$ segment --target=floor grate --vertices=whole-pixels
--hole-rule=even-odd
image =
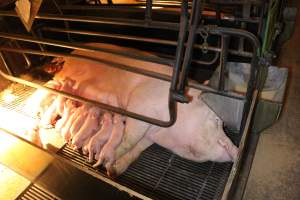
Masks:
[[[154,199],[185,199],[189,200],[193,199],[197,200],[206,199],[219,199],[225,185],[233,163],[218,163],[212,162],[198,163],[183,159],[167,150],[157,145],[153,145],[145,151],[144,151],[137,161],[131,165],[129,169],[122,175],[116,179],[117,182]],[[97,169],[93,168],[91,163],[87,162],[87,157],[78,151],[73,151],[67,144],[57,153],[62,157],[73,162],[78,165],[106,177],[104,169]],[[238,139],[236,134],[229,134],[234,140]]]
[[[58,200],[58,198],[57,198],[51,194],[47,192],[43,189],[35,185],[36,184],[32,184],[24,190],[16,199],[19,200],[37,200],[35,199],[42,200]]]

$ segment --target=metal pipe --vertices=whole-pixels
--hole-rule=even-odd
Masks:
[[[221,40],[222,47],[221,56],[220,67],[219,78],[219,82],[218,87],[220,91],[224,91],[225,83],[225,76],[227,63],[228,49],[230,40],[230,36],[228,35],[222,35]]]
[[[175,58],[175,62],[172,74],[172,79],[170,89],[170,93],[174,93],[177,91],[177,87],[180,70],[183,56],[184,52],[184,48],[185,40],[187,32],[188,24],[188,0],[183,0],[182,3],[181,8],[180,27],[179,33],[178,36],[176,53]]]
[[[153,43],[159,44],[170,45],[174,46],[177,44],[176,41],[166,40],[162,39],[150,38],[135,36],[134,36],[119,34],[108,33],[91,31],[86,31],[70,29],[67,30],[59,28],[47,27],[42,27],[41,30],[45,31],[49,31],[67,33],[78,34],[85,35],[102,37],[127,40],[135,41],[139,41]]]
[[[257,37],[253,34],[247,31],[239,29],[232,28],[218,27],[208,27],[208,31],[213,34],[228,35],[239,36],[237,37],[242,36],[249,40],[253,48],[253,57],[251,63],[250,73],[250,77],[248,83],[246,95],[245,105],[244,105],[242,121],[241,122],[241,126],[240,130],[243,130],[243,127],[244,129],[247,118],[247,114],[249,111],[251,103],[251,99],[257,83],[256,82],[257,72],[259,68],[258,56],[260,53],[261,44]],[[204,26],[202,26],[198,28],[198,32],[202,30],[203,30]]]
[[[69,32],[75,34],[79,34],[96,36],[103,37],[107,37],[119,39],[129,40],[138,41],[142,41],[152,43],[153,43],[176,46],[177,42],[175,41],[159,39],[154,38],[150,38],[135,36],[107,33],[90,31],[74,30],[66,30],[59,28],[48,27],[44,27],[40,29],[47,31],[62,32]],[[228,52],[231,54],[246,57],[251,57],[253,56],[251,52],[240,52],[237,50],[230,50],[229,48]],[[221,52],[221,48],[216,47],[212,46],[208,46],[207,49],[209,51]],[[194,48],[199,49],[204,49],[203,45],[198,44],[194,44]]]
[[[173,30],[177,31],[179,27],[178,23],[167,22],[155,21],[147,22],[144,20],[131,19],[111,18],[102,17],[88,16],[84,16],[66,15],[62,16],[53,14],[39,14],[34,18],[39,19],[49,20],[62,21],[83,22],[88,23],[107,24],[114,25],[131,26],[136,27],[160,29]],[[18,17],[16,13],[9,11],[0,11],[0,16],[14,17]]]
[[[190,66],[192,58],[193,50],[193,44],[194,44],[197,31],[197,29],[200,19],[200,15],[202,7],[202,0],[193,0],[192,12],[190,21],[190,25],[188,38],[187,45],[183,61],[181,74],[180,75],[177,90],[179,94],[184,95],[185,93],[185,89],[188,73]]]
[[[208,61],[204,60],[198,60],[192,59],[192,62],[200,65],[211,65],[215,63],[218,59],[220,54],[219,52],[215,52],[213,59],[212,59]],[[175,57],[173,56],[161,53],[157,53],[156,55],[161,56],[159,57],[164,57],[170,59],[175,59]],[[153,54],[155,54],[155,53],[154,51]]]
[[[65,53],[57,53],[45,51],[32,50],[28,49],[18,49],[6,47],[0,47],[0,51],[4,51],[20,53],[23,52],[30,54],[47,56],[60,57],[66,57],[83,60],[88,61],[99,62],[105,64],[109,67],[112,67],[143,75],[162,80],[171,82],[172,78],[171,76],[151,71],[135,67],[128,66],[110,61],[105,60],[97,58],[90,57]],[[241,99],[245,98],[241,95],[235,93],[229,94],[224,93],[226,92],[221,92],[212,88],[211,87],[200,84],[193,81],[188,82],[188,87],[209,92],[222,95],[233,98],[237,99]]]
[[[1,50],[0,53],[0,57],[4,65],[4,66],[9,74],[10,75],[14,75],[14,74],[8,65],[2,52]]]
[[[60,8],[60,7],[56,1],[57,0],[52,0],[52,2],[57,9],[59,13],[59,14],[63,16],[63,13],[61,9]],[[67,29],[71,28],[69,27],[69,23],[66,21],[64,21],[64,24]],[[73,41],[72,40],[71,36],[68,32],[67,36],[69,41]]]
[[[152,0],[147,0],[146,3],[145,18],[146,21],[149,22],[151,21],[152,15]]]
[[[31,66],[31,62],[27,55],[25,53],[21,53],[24,58],[24,59],[26,63],[26,69],[29,69]],[[15,43],[15,44],[17,48],[21,48],[20,44],[17,42],[19,41],[13,40],[10,42],[9,41],[9,45],[12,46],[11,42]]]
[[[45,31],[49,31],[67,33],[77,34],[93,36],[103,37],[120,39],[127,40],[137,41],[153,43],[160,44],[175,46],[178,45],[176,41],[167,40],[154,38],[148,38],[144,37],[134,36],[119,34],[107,33],[101,32],[77,30],[71,29],[67,30],[59,28],[47,27],[42,27],[41,30]],[[243,51],[241,52],[234,50],[229,49],[228,52],[231,54],[250,58],[252,57],[252,53]],[[221,48],[211,46],[209,46],[205,48],[210,51],[221,52]],[[194,43],[194,48],[199,49],[204,49],[203,45],[195,44]]]
[[[118,55],[140,60],[158,63],[161,64],[173,66],[173,61],[166,59],[159,58],[148,56],[141,56],[133,53],[121,51],[114,50],[106,48],[95,47],[84,45],[75,44],[67,42],[51,40],[49,39],[43,39],[43,40],[27,36],[25,36],[18,34],[13,34],[1,33],[0,31],[0,37],[1,37],[9,39],[18,40],[29,42],[37,43],[55,46],[59,47],[85,51],[92,52],[97,52],[101,51],[104,52]]]
[[[50,92],[55,94],[64,96],[65,97],[82,103],[86,103],[95,106],[97,106],[102,109],[117,113],[123,115],[152,124],[163,127],[169,127],[173,125],[176,121],[176,118],[172,112],[176,111],[176,102],[172,102],[169,104],[170,112],[170,119],[169,121],[165,121],[159,120],[149,117],[132,112],[128,111],[124,109],[106,104],[78,96],[62,91],[57,90],[35,83],[12,76],[5,73],[1,70],[0,71],[0,76],[1,76],[8,80],[22,84],[35,88],[39,89],[43,89]]]

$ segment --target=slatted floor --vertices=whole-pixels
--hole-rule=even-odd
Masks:
[[[170,199],[174,200],[179,199],[184,199],[188,200],[195,199],[219,199],[222,193],[232,166],[232,163],[217,163],[213,162],[197,163],[187,160],[181,158],[169,151],[157,145],[153,145],[141,154],[138,160],[130,166],[130,168],[122,175],[116,179],[116,181],[149,197],[156,199]],[[73,162],[78,165],[106,177],[104,169],[94,169],[91,163],[87,162],[87,157],[80,152],[72,150],[69,146],[66,145],[57,153],[62,157]],[[236,141],[238,140],[237,134],[232,133],[228,135]]]
[[[33,184],[31,184],[31,185],[15,199],[20,200],[59,200],[55,196],[47,192],[43,189]]]

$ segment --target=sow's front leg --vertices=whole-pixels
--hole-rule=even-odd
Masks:
[[[146,137],[144,137],[128,152],[124,155],[118,159],[117,159],[113,165],[108,168],[107,167],[107,172],[110,177],[115,177],[123,173],[130,165],[132,163],[136,160],[143,151],[153,144],[153,142]]]

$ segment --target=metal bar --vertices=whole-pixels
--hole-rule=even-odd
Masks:
[[[95,11],[110,10],[118,12],[142,12],[145,10],[142,8],[146,7],[144,5],[138,6],[131,6],[133,7],[125,6],[96,6],[76,5],[64,5],[60,7],[63,10],[83,10],[85,11],[90,10]],[[259,23],[259,18],[255,17],[243,18],[236,17],[232,15],[222,13],[221,17],[220,15],[220,20],[229,21],[253,23]],[[155,2],[153,2],[152,11],[153,12],[157,12],[172,15],[178,15],[181,13],[177,11],[179,10],[171,9],[173,10],[163,9],[159,9],[162,7],[158,6],[155,6]],[[203,18],[212,19],[212,16],[207,13],[211,11],[203,11],[202,14]],[[214,20],[217,16],[217,11],[214,17],[213,15]]]
[[[200,60],[192,59],[192,62],[200,65],[211,65],[215,63],[218,59],[220,54],[219,52],[215,52],[213,59],[209,60],[210,61],[204,60]],[[159,57],[164,57],[170,59],[175,59],[175,57],[171,55],[161,53],[157,53],[156,55],[161,56]],[[153,53],[154,55],[155,53],[154,51]]]
[[[57,90],[38,84],[9,75],[0,70],[0,75],[6,79],[35,88],[39,89],[43,89],[55,94],[64,96],[65,97],[82,103],[86,103],[94,106],[98,106],[99,108],[130,117],[139,120],[152,124],[163,127],[169,127],[173,125],[176,121],[176,114],[174,115],[173,111],[176,111],[176,102],[172,101],[169,105],[170,110],[170,119],[169,121],[165,121],[159,120],[149,117],[132,112],[128,111],[124,109],[106,104],[78,96],[62,91]]]
[[[31,28],[31,33],[34,38],[38,38],[38,37],[34,30],[32,29]],[[38,43],[38,45],[41,51],[45,51],[45,49],[43,45]]]
[[[187,48],[186,49],[182,66],[182,70],[179,79],[178,87],[177,90],[179,94],[184,96],[185,92],[185,88],[188,74],[188,70],[189,70],[192,58],[193,50],[193,44],[194,44],[197,31],[197,29],[200,19],[201,8],[202,4],[202,0],[195,0],[193,1],[192,12],[190,22],[190,26],[187,44]]]
[[[121,51],[118,51],[110,49],[105,48],[95,47],[84,45],[80,45],[67,42],[53,40],[47,39],[39,39],[31,37],[18,34],[13,34],[1,33],[0,31],[0,37],[6,38],[8,39],[19,40],[29,42],[37,43],[55,46],[59,47],[79,50],[93,52],[97,52],[101,51],[104,52],[118,55],[128,57],[145,61],[153,62],[166,65],[173,65],[173,61],[166,59],[159,58],[148,56],[143,56],[137,55],[133,53]]]
[[[14,74],[10,68],[7,64],[7,63],[3,54],[1,50],[0,53],[0,57],[4,65],[4,66],[9,74],[10,75],[14,75]]]
[[[128,66],[110,61],[105,60],[97,58],[90,57],[65,53],[59,53],[46,51],[42,51],[27,49],[17,49],[6,47],[1,47],[0,45],[0,51],[16,52],[18,53],[25,52],[29,54],[48,56],[59,57],[67,57],[89,61],[98,62],[106,64],[107,66],[116,68],[143,75],[162,80],[171,82],[172,78],[171,76],[151,71],[134,67]],[[189,83],[189,87],[192,88],[205,91],[230,97],[237,99],[243,99],[245,98],[241,95],[234,93],[228,93],[218,91],[210,87],[191,81]]]
[[[181,8],[180,27],[180,28],[178,36],[176,53],[175,58],[175,62],[172,74],[172,80],[170,88],[171,91],[169,92],[174,93],[176,90],[177,84],[179,76],[182,59],[184,52],[184,48],[185,40],[187,32],[188,24],[188,0],[183,0],[182,3]]]
[[[241,167],[243,155],[246,150],[245,149],[246,143],[250,133],[250,127],[253,115],[257,101],[259,92],[260,91],[256,90],[253,93],[252,99],[253,99],[249,109],[249,111],[246,118],[247,118],[244,129],[243,130],[242,137],[239,146],[238,156],[236,161],[234,162],[229,176],[226,184],[224,190],[222,197],[222,200],[225,200],[230,199],[230,194],[233,189],[233,185],[237,177],[237,173]]]
[[[261,47],[261,45],[257,37],[253,34],[247,31],[239,29],[220,27],[209,27],[208,29],[210,33],[224,35],[242,36],[249,40],[253,48],[253,57],[251,63],[250,73],[250,77],[248,83],[246,95],[245,105],[244,105],[242,121],[240,130],[243,131],[247,120],[247,115],[249,111],[251,104],[252,99],[256,86],[257,82],[257,72],[259,68],[258,57],[260,53]],[[204,28],[203,26],[198,28],[198,31],[200,31]]]
[[[63,13],[61,9],[60,8],[60,7],[56,1],[57,0],[51,0],[54,5],[57,9],[59,13],[59,14],[63,16]],[[64,24],[67,29],[71,28],[69,27],[69,23],[66,21],[64,21]],[[72,40],[71,36],[68,32],[67,36],[69,41],[73,41]]]
[[[147,0],[146,3],[145,18],[145,20],[150,22],[152,17],[152,0]]]
[[[78,34],[85,35],[103,37],[110,38],[127,40],[138,41],[153,43],[159,44],[170,45],[174,46],[178,43],[176,41],[166,40],[162,39],[150,38],[135,36],[134,36],[119,34],[108,33],[91,31],[86,31],[70,29],[67,30],[59,28],[47,27],[42,27],[41,30],[45,31],[49,31],[67,33]]]
[[[221,57],[220,66],[219,79],[219,83],[218,87],[220,91],[224,91],[225,79],[226,67],[227,63],[228,49],[230,40],[230,36],[228,35],[222,35],[221,39],[222,41],[222,48]]]
[[[120,39],[127,40],[137,41],[153,43],[160,44],[176,46],[178,42],[174,41],[161,39],[154,38],[150,38],[135,36],[117,34],[100,32],[81,30],[77,30],[71,29],[67,30],[59,28],[47,27],[42,27],[41,30],[45,31],[49,31],[67,33],[77,34],[93,36],[103,37]],[[243,51],[244,52],[240,52],[236,50],[229,49],[228,52],[231,54],[250,58],[252,57],[252,53]],[[212,46],[208,46],[206,49],[210,51],[221,52],[221,48],[216,47]],[[203,45],[195,44],[194,43],[194,48],[199,49],[203,49]],[[205,63],[205,61],[202,62]],[[201,64],[200,61],[199,64]]]
[[[83,22],[88,23],[106,24],[115,25],[129,26],[147,28],[154,28],[171,30],[175,30],[175,31],[179,29],[178,23],[167,22],[155,21],[147,22],[144,20],[131,19],[111,18],[102,17],[88,16],[84,16],[66,15],[62,16],[53,14],[39,14],[34,18],[39,19],[61,21]],[[18,17],[17,14],[11,11],[0,11],[0,16],[14,17]]]
[[[31,64],[31,62],[27,55],[25,53],[21,53],[24,58],[24,59],[26,63],[26,67],[27,69],[30,68]],[[17,48],[21,48],[20,43],[19,45],[18,41],[14,40],[11,41],[14,43],[15,43],[15,44]],[[9,43],[10,47],[12,44],[10,43]]]

